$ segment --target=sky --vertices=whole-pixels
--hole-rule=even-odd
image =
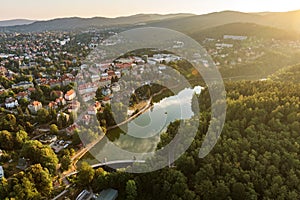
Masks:
[[[176,13],[187,13],[202,14],[219,11],[228,10],[247,12],[262,12],[269,11],[278,12],[296,10],[300,9],[300,0],[126,0],[47,0],[0,0],[1,9],[0,14],[0,20],[15,19],[26,19],[43,20],[64,17],[71,17],[75,16],[80,17],[93,17],[97,16],[110,17],[126,16],[143,13],[157,13],[161,14]]]

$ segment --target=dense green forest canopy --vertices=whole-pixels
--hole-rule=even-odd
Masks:
[[[300,127],[299,84],[269,80],[271,81],[250,81],[230,82],[226,83],[228,109],[226,123],[221,137],[211,153],[203,159],[197,157],[209,123],[210,109],[210,101],[201,101],[201,107],[203,111],[199,114],[201,119],[197,136],[187,152],[177,160],[172,168],[167,168],[151,173],[134,175],[121,172],[107,173],[100,169],[88,173],[93,175],[84,187],[91,185],[95,192],[110,187],[120,190],[120,199],[191,199],[291,199],[299,199],[300,183],[300,163],[299,158],[300,148],[300,138],[299,133]],[[160,146],[165,146],[174,136],[179,122],[169,124],[167,134],[162,135]],[[205,89],[200,98],[209,100],[209,92]]]

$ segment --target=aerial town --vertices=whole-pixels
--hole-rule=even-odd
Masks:
[[[224,11],[205,15],[187,14],[156,15],[141,14],[125,17],[108,18],[102,17],[86,18],[74,17],[32,22],[7,26],[0,23],[0,200],[37,200],[42,199],[65,200],[131,200],[140,199],[147,200],[160,199],[164,200],[239,199],[300,199],[300,136],[300,110],[299,101],[300,57],[299,11],[277,13],[243,13],[232,11]],[[156,45],[165,37],[156,33],[154,27],[163,30],[181,31],[183,37],[165,36],[169,48],[144,47],[148,44],[144,36],[142,42],[136,34],[131,35],[132,44],[139,40],[143,47],[132,50],[125,45],[127,41],[124,32],[142,29],[157,41],[149,41]],[[205,149],[206,155],[198,153]],[[225,99],[215,99],[219,95]]]

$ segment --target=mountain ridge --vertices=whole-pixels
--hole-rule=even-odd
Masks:
[[[0,27],[12,26],[21,25],[27,25],[35,22],[37,20],[21,19],[12,19],[8,20],[1,20],[0,23]]]
[[[259,25],[271,27],[288,31],[296,31],[300,33],[300,10],[285,12],[272,12],[250,13],[235,11],[228,11],[215,12],[201,15],[187,14],[183,13],[175,14],[138,14],[130,16],[124,16],[112,18],[101,17],[83,18],[78,17],[60,18],[42,21],[37,21],[27,25],[22,25],[3,27],[8,31],[32,32],[51,31],[61,30],[65,31],[74,30],[82,30],[90,28],[100,28],[111,27],[140,25],[142,24],[147,26],[167,28],[183,32],[183,33],[192,34],[198,31],[228,24],[237,23],[254,23]],[[4,31],[2,26],[0,30]]]

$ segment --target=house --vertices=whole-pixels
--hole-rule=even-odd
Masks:
[[[84,94],[83,93],[82,98],[84,102],[89,102],[87,101],[93,100],[96,95],[95,92],[90,93]]]
[[[19,100],[23,99],[30,100],[28,92],[19,92],[16,96],[17,99]]]
[[[21,170],[25,170],[29,165],[29,160],[24,158],[24,157],[20,158],[19,157],[18,163],[16,167],[17,168]]]
[[[83,190],[76,198],[76,200],[86,200],[90,199],[90,197],[91,193],[89,191],[85,190]]]
[[[66,131],[68,135],[72,135],[75,130],[79,128],[79,126],[75,123],[66,128]]]
[[[66,105],[66,100],[62,97],[60,97],[56,99],[55,101],[59,107],[60,106]]]
[[[224,34],[223,39],[224,39],[240,40],[240,41],[248,39],[248,37],[247,36],[243,36],[229,35],[225,35]]]
[[[89,93],[96,92],[98,88],[98,83],[96,82],[92,83],[86,83],[78,86],[78,90],[79,94],[84,94]]]
[[[63,117],[67,120],[65,121],[69,121],[70,116],[68,114],[64,113],[61,114],[60,112],[58,115],[57,113],[57,121],[59,121],[61,117],[61,115],[63,115],[62,118]]]
[[[166,66],[162,65],[161,65],[157,68],[161,71],[166,70]]]
[[[110,79],[108,77],[106,78],[101,78],[99,83],[98,81],[98,86],[101,87],[103,87],[111,83]]]
[[[119,78],[121,78],[121,72],[119,71],[115,71],[115,75]]]
[[[57,109],[58,108],[58,104],[55,102],[53,101],[49,103],[48,106],[49,109]]]
[[[111,101],[109,100],[111,100],[109,96],[107,96],[103,98],[101,102],[104,104],[110,104]]]
[[[90,123],[91,117],[90,115],[85,115],[82,117],[82,121],[86,124],[84,125],[88,125]]]
[[[16,84],[13,84],[12,86],[13,90],[15,88],[22,88],[27,89],[31,87],[35,87],[34,86],[32,82],[25,81],[23,81]]]
[[[76,97],[76,93],[75,90],[72,89],[70,90],[65,94],[65,98],[67,101],[71,101],[72,100]]]
[[[29,109],[31,113],[37,113],[41,108],[42,110],[42,103],[38,101],[33,101],[32,103],[28,105],[28,109]]]
[[[42,136],[39,140],[40,142],[45,143],[51,143],[57,141],[57,136],[55,135],[46,135]]]
[[[1,76],[5,76],[7,73],[8,72],[6,68],[2,66],[0,68],[0,74]]]
[[[6,99],[5,102],[5,106],[7,109],[11,109],[17,107],[19,105],[17,100],[15,99],[16,98],[10,97]]]
[[[77,113],[80,108],[80,102],[76,101],[74,102],[72,102],[72,103],[68,105],[68,112],[70,113],[75,112],[73,113]]]
[[[64,86],[69,85],[67,84],[71,83],[75,81],[75,78],[72,74],[68,73],[66,74],[62,77],[61,76],[61,81]]]
[[[98,75],[92,75],[91,77],[91,81],[94,82],[95,82],[100,80],[100,76]]]
[[[111,90],[108,88],[103,88],[102,91],[101,91],[104,96],[107,96],[111,94]]]
[[[34,87],[31,87],[26,90],[30,93],[28,94],[30,94],[36,90]]]
[[[59,141],[52,142],[50,145],[50,147],[55,151],[53,152],[58,153],[62,150],[68,147],[72,142],[71,141],[57,140]]]
[[[102,191],[101,190],[100,194],[96,195],[96,198],[94,199],[99,200],[116,200],[118,196],[118,191],[114,189],[107,189]]]
[[[94,105],[89,107],[87,111],[89,115],[96,115],[98,110],[102,109],[101,108],[101,103],[97,101],[96,101]]]
[[[55,90],[51,92],[50,95],[52,97],[58,98],[63,97],[63,92],[58,90]]]
[[[113,83],[111,87],[111,90],[114,92],[116,92],[120,91],[120,85],[117,83]]]
[[[4,179],[4,171],[2,166],[0,166],[0,181],[3,177]]]

